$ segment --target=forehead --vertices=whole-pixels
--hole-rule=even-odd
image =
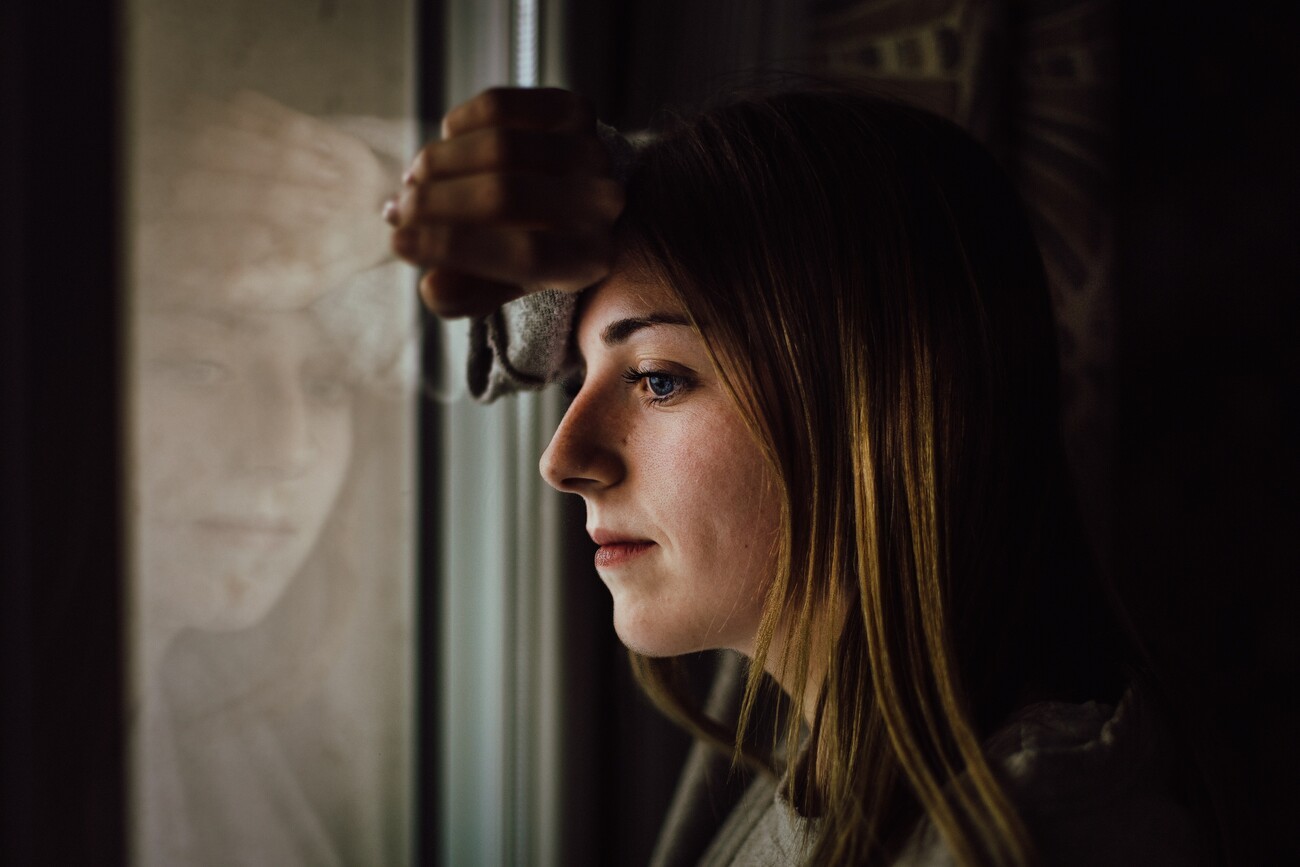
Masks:
[[[575,330],[575,341],[582,350],[599,347],[602,333],[609,324],[626,319],[638,319],[654,316],[666,316],[686,320],[688,314],[675,295],[663,281],[629,270],[620,270],[592,289],[587,290],[580,305]]]

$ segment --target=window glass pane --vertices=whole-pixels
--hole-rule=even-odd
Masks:
[[[380,210],[414,148],[409,0],[238,0],[217,4],[188,0],[133,0],[127,3],[130,393],[133,696],[131,700],[134,864],[402,864],[410,861],[412,791],[414,402],[417,360],[412,273],[390,259]]]

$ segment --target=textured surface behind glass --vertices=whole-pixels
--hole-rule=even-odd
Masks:
[[[133,696],[131,705],[134,864],[392,865],[410,862],[412,718],[415,323],[411,272],[390,260],[380,211],[412,149],[410,11],[407,0],[242,0],[214,5],[187,0],[138,0],[127,4],[130,398]]]

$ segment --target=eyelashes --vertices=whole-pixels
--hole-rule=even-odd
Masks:
[[[654,406],[661,405],[677,399],[689,390],[694,383],[689,377],[659,369],[643,370],[628,368],[622,375],[622,379],[642,393],[646,404]]]
[[[629,367],[619,377],[637,392],[648,406],[659,406],[677,400],[694,387],[696,382],[692,376],[660,369],[640,369]],[[564,379],[559,383],[567,400],[571,401],[576,398],[584,386],[585,372],[580,372]]]

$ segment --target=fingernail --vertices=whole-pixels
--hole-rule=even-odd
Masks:
[[[397,199],[393,198],[385,202],[381,212],[384,220],[391,225],[396,226],[399,220],[398,211]]]
[[[401,180],[404,186],[413,186],[415,183],[415,176],[413,170],[407,170],[402,176]]]

